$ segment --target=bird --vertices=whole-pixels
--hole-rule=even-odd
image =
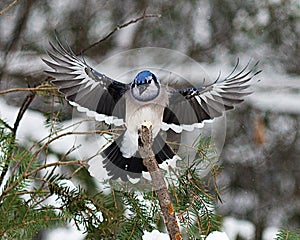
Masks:
[[[49,41],[50,47],[47,51],[49,59],[41,59],[52,69],[44,71],[52,77],[51,83],[63,94],[68,102],[82,112],[86,112],[90,116],[94,116],[97,121],[101,121],[118,126],[124,125],[125,129],[122,134],[102,151],[103,165],[111,179],[120,179],[127,182],[130,178],[140,178],[143,171],[147,171],[138,152],[138,129],[145,120],[152,123],[153,149],[157,163],[160,164],[176,155],[172,149],[166,142],[160,133],[171,129],[177,133],[184,131],[191,131],[195,128],[202,126],[203,122],[222,116],[225,111],[232,109],[243,101],[246,96],[252,93],[250,89],[252,79],[261,72],[256,70],[258,62],[250,69],[250,60],[245,67],[238,71],[239,60],[232,71],[225,78],[220,78],[220,73],[216,80],[211,83],[193,87],[177,88],[163,85],[157,76],[149,70],[140,71],[130,83],[122,83],[99,72],[89,65],[84,58],[76,55],[67,43],[63,45],[57,36],[56,43]]]

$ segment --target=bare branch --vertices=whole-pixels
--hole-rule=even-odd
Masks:
[[[40,166],[30,172],[29,172],[24,176],[27,177],[28,177],[35,174],[41,170],[44,169],[51,167],[61,166],[64,165],[64,166],[77,165],[85,166],[87,164],[83,161],[87,161],[91,159],[89,158],[86,160],[76,160],[64,162],[60,161],[55,162],[51,163],[48,163]],[[91,158],[96,156],[94,155]]]
[[[163,174],[159,168],[152,149],[153,140],[152,135],[152,124],[149,122],[144,122],[139,129],[139,152],[143,160],[143,162],[149,172],[150,173],[154,188],[156,192],[163,215],[166,226],[171,240],[182,240],[182,236],[180,232],[178,223],[177,222],[173,205],[167,187]]]
[[[36,93],[32,92],[31,93],[27,95],[23,102],[21,107],[19,111],[16,119],[14,124],[13,131],[14,136],[15,136],[20,122],[25,112],[26,111],[33,100],[35,96],[35,94]]]
[[[24,114],[28,108],[35,96],[35,93],[31,92],[30,95],[29,93],[23,102],[23,103],[19,111],[16,119],[13,128],[10,128],[12,132],[12,137],[10,141],[12,145],[15,142],[16,134],[19,124]],[[12,147],[10,151],[7,155],[5,159],[3,168],[1,172],[0,179],[0,185],[1,185],[5,176],[6,175],[10,165],[13,148]]]
[[[17,4],[20,0],[16,0],[12,2],[6,7],[0,11],[0,15],[4,14],[6,12]]]
[[[83,53],[92,48],[98,45],[102,42],[106,40],[110,37],[116,32],[121,29],[126,27],[134,23],[136,23],[147,18],[158,18],[162,16],[159,14],[146,14],[144,11],[143,15],[137,18],[132,19],[129,21],[120,25],[117,25],[114,29],[101,39],[94,43],[90,45],[81,51],[81,53]]]
[[[34,88],[14,88],[1,91],[0,90],[0,95],[16,92],[25,91],[32,91],[36,92],[41,91],[55,91],[59,90],[55,87],[36,87]]]

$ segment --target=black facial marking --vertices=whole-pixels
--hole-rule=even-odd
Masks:
[[[152,79],[153,79],[155,83],[157,83],[157,79],[155,75],[153,73],[152,75]]]

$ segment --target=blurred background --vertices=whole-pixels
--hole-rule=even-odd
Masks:
[[[149,47],[159,47],[179,51],[206,66],[209,75],[217,77],[218,71],[232,69],[238,57],[245,65],[251,59],[260,61],[259,68],[263,70],[259,77],[261,81],[255,86],[255,93],[250,97],[235,111],[227,114],[227,130],[225,144],[219,161],[222,166],[222,171],[218,178],[223,203],[218,203],[217,211],[224,217],[224,225],[228,230],[228,235],[240,239],[267,239],[267,230],[282,228],[300,228],[300,71],[300,0],[269,0],[259,1],[253,0],[235,1],[231,0],[169,1],[161,0],[147,1],[59,0],[45,1],[25,0],[21,1],[1,0],[0,5],[0,90],[18,87],[35,87],[46,81],[48,77],[42,72],[47,68],[41,61],[56,30],[60,35],[66,38],[74,51],[78,53],[104,37],[118,25],[143,15],[143,13],[160,14],[161,18],[149,18],[119,30],[109,38],[98,45],[85,51],[84,55],[93,66],[116,53],[134,48]],[[46,104],[48,99],[40,96],[36,98],[30,106],[31,110],[47,114],[53,106]],[[24,99],[26,93],[18,92],[0,96],[8,105],[20,106]],[[71,119],[73,110],[66,103],[63,108],[63,119]],[[9,9],[3,11],[10,3],[16,3]]]

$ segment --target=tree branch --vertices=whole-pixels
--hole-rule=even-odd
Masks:
[[[147,18],[152,18],[156,17],[158,18],[162,16],[159,14],[146,14],[144,11],[143,15],[137,18],[132,19],[129,21],[120,25],[117,25],[114,29],[101,39],[94,43],[90,45],[81,51],[81,53],[83,53],[92,48],[98,45],[102,42],[106,40],[110,37],[116,32],[121,29],[126,27],[134,23],[138,22]]]
[[[56,91],[59,89],[56,87],[41,87],[37,86],[39,87],[29,88],[13,88],[0,91],[0,95],[16,92],[23,91],[33,91],[37,92],[42,91]]]
[[[10,141],[11,145],[12,145],[15,143],[16,133],[20,122],[24,114],[29,106],[33,100],[35,96],[35,94],[36,93],[32,92],[31,93],[27,95],[22,104],[21,108],[20,108],[16,119],[14,124],[13,128],[9,128],[12,130],[12,137]],[[0,176],[0,186],[2,185],[3,181],[4,178],[8,170],[10,165],[12,152],[14,148],[11,148],[5,159],[4,163]]]
[[[149,122],[144,122],[141,126],[138,132],[139,136],[139,152],[143,160],[144,165],[146,166],[151,176],[154,188],[158,197],[159,202],[161,209],[163,213],[165,223],[171,240],[181,240],[182,238],[176,218],[174,209],[167,187],[164,177],[158,166],[155,156],[152,149],[153,140],[152,135],[152,124]]]
[[[16,5],[20,0],[16,0],[12,2],[6,7],[0,11],[0,15],[4,14],[4,13]]]
[[[19,111],[16,119],[14,124],[13,131],[13,136],[15,137],[19,124],[24,114],[33,100],[35,96],[35,94],[36,93],[32,92],[28,94],[24,100],[21,107]]]

